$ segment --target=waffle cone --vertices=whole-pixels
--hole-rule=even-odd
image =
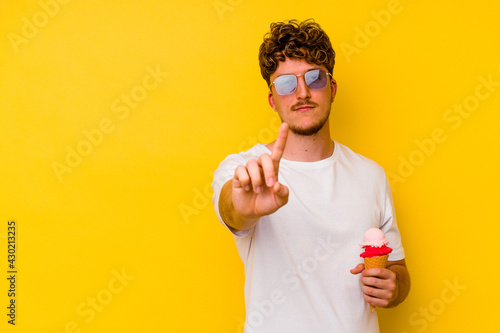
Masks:
[[[387,263],[388,257],[390,255],[385,255],[381,256],[376,256],[368,258],[369,257],[364,258],[364,261],[365,269],[374,268],[385,268]],[[373,314],[374,308],[374,306],[370,305],[370,310]]]
[[[374,268],[385,268],[388,258],[389,255],[385,255],[383,256],[376,256],[369,258],[368,257],[364,258],[364,261],[365,269]]]

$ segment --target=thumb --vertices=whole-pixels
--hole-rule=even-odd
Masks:
[[[277,181],[274,185],[273,190],[275,194],[276,197],[276,201],[279,207],[283,206],[288,202],[289,190],[287,186],[283,185],[278,182]]]
[[[354,268],[350,270],[351,275],[352,274],[356,274],[354,275],[361,273],[364,269],[364,264],[361,263],[359,264]]]

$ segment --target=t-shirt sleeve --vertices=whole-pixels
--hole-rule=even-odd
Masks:
[[[405,258],[404,250],[402,245],[401,236],[397,224],[394,206],[393,199],[391,191],[390,186],[386,177],[385,178],[385,202],[384,215],[380,229],[384,232],[386,237],[389,241],[389,245],[393,250],[389,256],[389,261],[394,261],[401,260]]]
[[[235,154],[231,154],[224,159],[214,173],[214,177],[212,185],[213,192],[213,196],[212,200],[216,214],[219,220],[234,236],[239,237],[244,237],[248,235],[249,230],[243,231],[237,231],[231,228],[225,223],[220,214],[219,207],[219,201],[222,188],[227,181],[231,180],[234,176],[235,171],[238,165],[242,165],[246,164],[245,159],[239,155]]]

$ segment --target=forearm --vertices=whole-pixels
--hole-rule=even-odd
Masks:
[[[395,273],[396,277],[396,288],[393,296],[386,307],[394,307],[396,306],[405,300],[409,293],[410,287],[410,277],[404,259],[398,262],[388,263],[387,269]]]
[[[219,210],[221,217],[228,226],[233,229],[241,231],[250,229],[256,225],[260,218],[245,218],[238,214],[235,209],[233,204],[232,197],[232,179],[224,184],[223,188],[222,188],[219,200]]]

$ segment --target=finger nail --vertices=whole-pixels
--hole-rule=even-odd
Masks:
[[[275,179],[274,177],[270,177],[269,179],[268,177],[267,184],[269,186],[273,186],[275,183]]]
[[[250,191],[251,187],[248,185],[247,185],[244,187],[245,191]]]
[[[259,186],[255,188],[255,192],[258,193],[261,191],[261,187]]]

